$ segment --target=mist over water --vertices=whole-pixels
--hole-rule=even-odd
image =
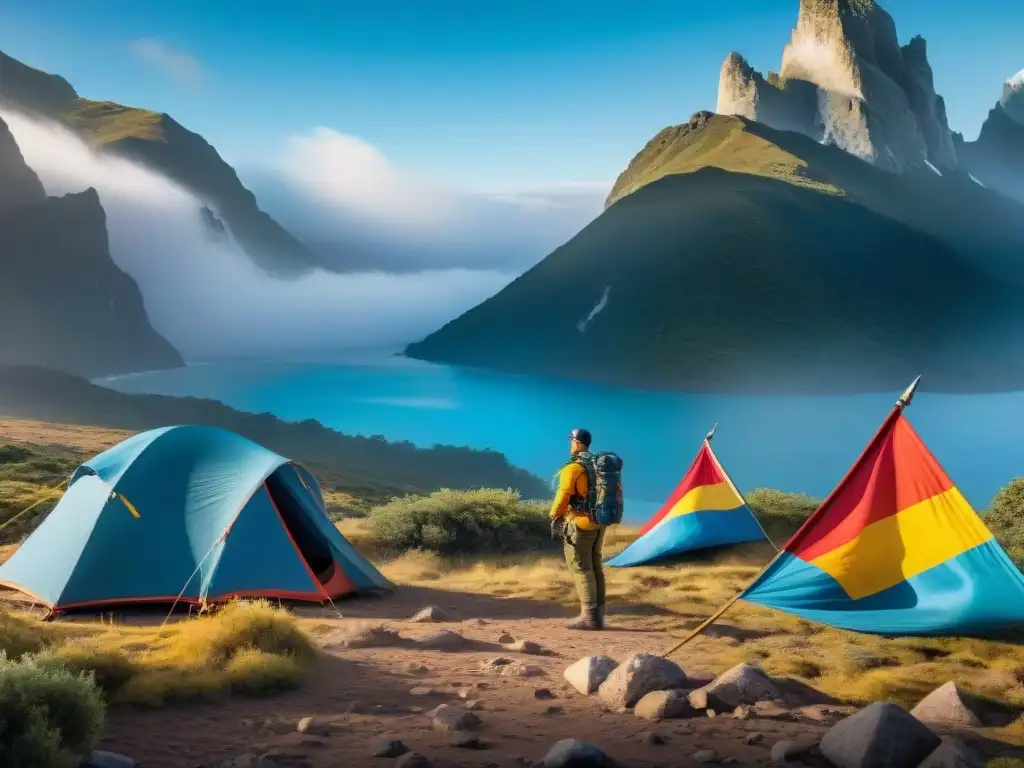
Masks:
[[[401,275],[375,272],[340,274],[317,270],[289,280],[272,277],[256,267],[230,236],[214,239],[199,217],[202,201],[158,173],[121,158],[96,154],[76,136],[54,123],[38,121],[12,111],[0,110],[27,161],[43,182],[48,194],[55,196],[96,188],[106,213],[112,257],[139,285],[151,323],[190,360],[244,356],[276,356],[362,347],[400,347],[423,336],[503,288],[515,275],[495,270],[450,269]]]

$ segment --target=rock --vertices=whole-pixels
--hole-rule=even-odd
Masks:
[[[612,671],[598,689],[598,695],[605,707],[614,712],[634,706],[642,697],[653,691],[681,688],[686,684],[686,676],[682,668],[670,660],[651,654],[637,654],[630,657],[622,664]]]
[[[497,642],[500,644],[512,644],[516,642],[514,637],[506,632],[498,636]]]
[[[480,662],[480,667],[485,671],[493,671],[498,668],[506,666],[515,663],[513,659],[505,657],[497,657]]]
[[[719,711],[731,710],[740,705],[752,705],[759,701],[780,699],[780,693],[772,681],[759,667],[745,663],[734,666],[717,677],[701,689],[709,700],[725,705],[721,708],[709,706],[704,708],[713,708]]]
[[[922,723],[898,706],[890,703],[876,702],[831,727],[822,740],[820,747],[824,756],[839,768],[904,768],[917,765],[939,746],[941,740]]]
[[[764,734],[759,732],[753,732],[747,734],[744,740],[747,745],[755,745],[761,743],[764,739]]]
[[[653,721],[659,721],[665,719],[688,718],[697,714],[688,701],[687,692],[682,690],[665,690],[648,693],[635,705],[634,714],[640,718]]]
[[[458,697],[462,699],[468,699],[474,695],[474,689],[467,687],[462,687],[457,692]]]
[[[548,706],[545,710],[545,714],[552,715],[559,714],[563,712],[563,708],[560,706],[551,705],[553,706]]]
[[[410,752],[398,758],[394,764],[394,768],[430,768],[430,762],[423,755],[414,752]]]
[[[641,741],[651,746],[657,746],[664,745],[666,742],[665,738],[657,732],[649,731],[641,734]]]
[[[983,724],[980,716],[972,707],[974,697],[964,691],[955,683],[950,681],[931,692],[914,707],[909,713],[924,723],[929,723],[973,727],[978,727]]]
[[[714,750],[708,749],[696,751],[692,756],[692,760],[696,763],[701,764],[713,763],[718,761],[718,755]]]
[[[792,721],[798,719],[794,712],[774,701],[761,701],[750,706],[750,711],[753,716],[761,719],[784,720]]]
[[[601,750],[590,743],[574,739],[563,739],[552,746],[542,760],[541,764],[542,768],[618,768],[616,761],[608,756]]]
[[[799,709],[798,712],[801,717],[821,723],[833,723],[856,712],[856,708],[851,706],[819,705],[810,705]]]
[[[752,714],[752,709],[750,706],[742,705],[735,708],[733,712],[733,719],[746,720],[750,718]]]
[[[732,52],[723,64],[719,80],[717,113],[737,115],[783,130],[801,132],[823,143],[830,143],[880,167],[897,172],[924,165],[927,160],[940,167],[956,168],[958,160],[942,98],[936,94],[925,41],[917,36],[901,49],[892,17],[874,2],[848,2],[841,0],[802,0],[790,43],[784,48],[780,73],[763,78],[738,54]]]
[[[139,764],[133,759],[124,755],[107,751],[95,750],[79,766],[79,768],[136,768]]]
[[[942,739],[940,746],[933,751],[917,768],[985,768],[986,761],[972,749],[956,738],[948,737]]]
[[[1000,101],[1000,105],[1009,117],[1020,125],[1024,126],[1024,69],[1007,79],[1004,84]]]
[[[329,732],[329,728],[327,724],[318,721],[313,717],[305,717],[299,720],[296,726],[296,731],[301,734],[318,735],[324,735]]]
[[[452,745],[458,748],[469,749],[485,749],[486,745],[480,739],[478,735],[467,733],[458,733],[452,742]]]
[[[547,688],[539,688],[534,691],[534,697],[537,699],[551,699],[555,698],[553,693]]]
[[[448,652],[458,651],[472,646],[474,642],[458,633],[450,630],[444,630],[419,640],[418,645],[424,649]]]
[[[434,693],[434,689],[430,687],[426,686],[417,686],[409,689],[409,694],[413,696],[424,696],[429,695]]]
[[[383,625],[362,625],[345,629],[324,639],[323,644],[325,648],[338,648],[353,649],[383,647],[393,647],[405,645],[406,641],[398,632]]]
[[[586,656],[567,668],[564,673],[564,678],[580,693],[587,696],[597,692],[601,685],[618,665],[616,661],[606,656]]]
[[[431,724],[435,729],[443,731],[458,731],[470,729],[480,724],[480,718],[461,707],[447,704],[443,704],[427,713],[427,717],[431,719]]]
[[[529,640],[514,641],[508,645],[509,650],[529,655],[547,655],[545,649],[539,644]]]
[[[465,709],[469,711],[473,711],[481,709],[483,705],[479,700],[469,699],[471,700],[466,700],[464,705]]]
[[[793,761],[797,761],[811,750],[817,743],[813,740],[807,740],[799,742],[788,740],[782,740],[774,744],[771,749],[770,756],[771,761],[776,764],[783,764]]]
[[[533,677],[542,676],[546,674],[542,668],[532,665],[526,665],[519,663],[514,663],[494,669],[494,673],[501,676],[522,677]]]
[[[419,623],[438,622],[450,621],[450,617],[439,607],[435,605],[430,605],[423,608],[407,621],[411,622]]]
[[[373,753],[373,757],[382,758],[392,758],[401,756],[409,752],[409,748],[400,740],[390,739],[385,739],[378,743]]]
[[[407,671],[413,674],[421,675],[429,673],[429,668],[421,664],[415,662],[411,662],[406,665]]]

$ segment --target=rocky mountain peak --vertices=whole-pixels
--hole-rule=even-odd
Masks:
[[[17,144],[6,123],[0,118],[0,207],[40,201],[46,198],[44,188],[37,175],[27,164]]]
[[[824,143],[831,143],[886,170],[900,172],[931,162],[935,166],[956,167],[957,160],[943,100],[936,94],[925,40],[917,36],[901,48],[893,18],[873,0],[801,0],[796,25],[783,52],[779,76],[764,78],[737,53],[730,53],[720,73],[718,113],[739,115],[784,130],[796,130]]]
[[[1024,68],[1015,75],[1007,80],[1004,84],[1000,105],[1009,117],[1019,124],[1024,125]]]

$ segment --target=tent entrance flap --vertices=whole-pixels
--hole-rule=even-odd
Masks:
[[[328,583],[334,576],[337,567],[329,545],[309,518],[309,512],[303,508],[301,500],[297,498],[275,472],[266,481],[266,487],[288,531],[312,573],[322,585]]]

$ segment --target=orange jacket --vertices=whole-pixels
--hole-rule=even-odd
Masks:
[[[570,462],[559,472],[559,485],[549,514],[550,518],[565,517],[572,517],[580,530],[594,530],[600,528],[599,524],[592,520],[588,515],[575,512],[569,506],[571,498],[577,496],[587,497],[589,489],[589,480],[585,468],[576,462]]]

